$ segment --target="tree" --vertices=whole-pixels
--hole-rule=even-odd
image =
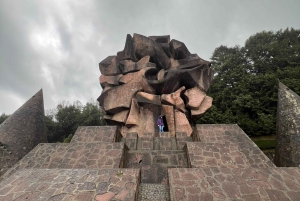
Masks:
[[[6,119],[10,116],[5,114],[6,113],[2,113],[0,116],[0,124],[6,120]]]
[[[46,131],[48,140],[48,142],[69,142],[72,138],[78,126],[98,126],[107,125],[103,118],[103,114],[100,109],[96,102],[87,102],[84,107],[78,100],[72,104],[68,102],[63,102],[57,105],[56,109],[48,110],[46,111],[45,118]]]
[[[276,128],[276,114],[278,86],[278,79],[298,94],[300,94],[300,30],[291,29],[281,30],[274,32],[270,31],[268,32],[264,31],[256,34],[247,39],[244,47],[237,46],[233,47],[221,46],[215,49],[211,58],[212,62],[212,67],[215,72],[215,77],[207,94],[214,98],[213,107],[196,123],[237,123],[248,135],[264,135],[275,134]]]

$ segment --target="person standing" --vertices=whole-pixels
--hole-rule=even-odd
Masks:
[[[157,121],[157,124],[159,128],[159,132],[163,132],[164,124],[162,115],[160,115]]]

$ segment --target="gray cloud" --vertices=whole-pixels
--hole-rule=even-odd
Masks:
[[[99,82],[100,73],[98,67],[98,63],[109,55],[113,55],[124,48],[126,34],[161,35],[169,34],[173,38],[184,42],[192,53],[196,53],[201,57],[208,60],[215,48],[222,44],[230,46],[237,45],[242,45],[249,36],[264,30],[277,30],[289,27],[300,28],[300,1],[243,1],[239,0],[221,1],[175,1],[171,0],[149,1],[94,1],[90,0],[86,1],[40,1],[0,1],[0,112],[12,113],[41,88],[44,89],[45,109],[53,108],[63,100],[72,102],[78,100],[84,103],[98,97],[102,91]]]

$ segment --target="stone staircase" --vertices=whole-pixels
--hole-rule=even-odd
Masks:
[[[13,201],[30,200],[40,201],[45,200],[78,201],[122,200],[126,201],[147,200],[163,200],[167,201],[192,200],[243,200],[247,201],[262,200],[268,201],[279,200],[287,200],[296,201],[300,200],[300,168],[296,167],[291,168],[277,167],[273,164],[237,125],[222,125],[197,125],[193,138],[186,137],[185,133],[176,133],[176,137],[170,137],[168,133],[162,133],[158,136],[149,133],[140,138],[134,133],[129,133],[122,139],[116,127],[79,127],[70,144],[62,143],[52,144],[44,143],[38,145],[0,178],[0,201],[15,200]]]
[[[32,150],[0,178],[0,201],[15,200],[31,200],[40,201],[44,200],[75,201],[91,200],[96,201],[113,199],[116,200],[136,200],[140,181],[140,169],[123,169],[125,156],[125,147],[124,143],[118,142],[117,127],[113,126],[104,126],[102,127],[79,127],[70,143],[41,143]]]
[[[125,143],[129,150],[183,150],[187,142],[191,142],[193,141],[192,137],[187,137],[185,132],[177,132],[175,137],[170,136],[170,133],[168,132],[159,133],[159,136],[156,136],[152,133],[144,133],[142,138],[137,135],[137,133],[132,132],[134,133],[127,133],[125,137],[120,139],[120,141]]]
[[[125,137],[120,140],[124,142],[128,148],[126,152],[124,167],[127,168],[139,168],[141,171],[141,181],[138,200],[166,200],[166,201],[170,200],[168,182],[168,168],[186,168],[190,167],[187,160],[186,147],[186,143],[192,141],[192,137],[187,137],[185,132],[176,133],[176,136],[172,137],[169,132],[163,132],[156,136],[152,133],[144,133],[142,138],[135,133],[127,133]]]

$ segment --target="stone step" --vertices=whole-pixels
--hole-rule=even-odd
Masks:
[[[255,167],[261,168],[272,167],[276,167],[273,163],[257,146],[238,125],[234,124],[204,124],[202,125],[197,125],[197,137],[200,142],[188,142],[187,147],[192,167],[225,167],[232,168]]]
[[[139,192],[138,201],[169,201],[170,199],[169,191],[169,187],[166,185],[159,184],[145,183],[141,183],[139,188]]]
[[[71,141],[71,143],[91,143],[110,142],[116,142],[118,137],[117,133],[117,126],[79,126],[76,131]]]
[[[186,152],[181,150],[165,150],[167,151],[161,150],[130,150],[125,153],[125,159],[124,168],[137,168],[141,169],[141,183],[161,183],[166,184],[167,182],[168,176],[167,172],[168,168],[184,168],[189,167],[187,161]]]
[[[138,137],[137,133],[127,133],[125,137],[120,140],[120,141],[125,143],[130,150],[179,150],[183,150],[187,142],[193,142],[192,137],[186,136],[186,132],[180,132],[176,133],[176,137],[172,137],[169,132],[161,132],[163,133],[159,133],[159,136],[153,137],[153,133],[147,133],[142,137]]]
[[[296,167],[279,167],[257,168],[225,168],[214,167],[210,168],[198,168],[168,169],[170,192],[170,197],[172,201],[191,200],[215,200],[219,201],[223,200],[248,201],[262,200],[269,201],[296,201],[300,200],[300,168]]]
[[[112,169],[107,169],[30,169],[24,169],[15,173],[0,183],[0,200],[3,201],[21,200],[36,201],[59,201],[70,201],[113,200],[122,200],[131,201],[136,200],[136,196],[139,184],[140,170],[136,169]]]
[[[28,168],[65,169],[87,169],[110,168],[122,168],[124,163],[125,156],[124,151],[124,143],[118,142],[120,143],[41,143],[32,150],[15,165],[4,174],[3,177],[6,177],[21,169]]]

